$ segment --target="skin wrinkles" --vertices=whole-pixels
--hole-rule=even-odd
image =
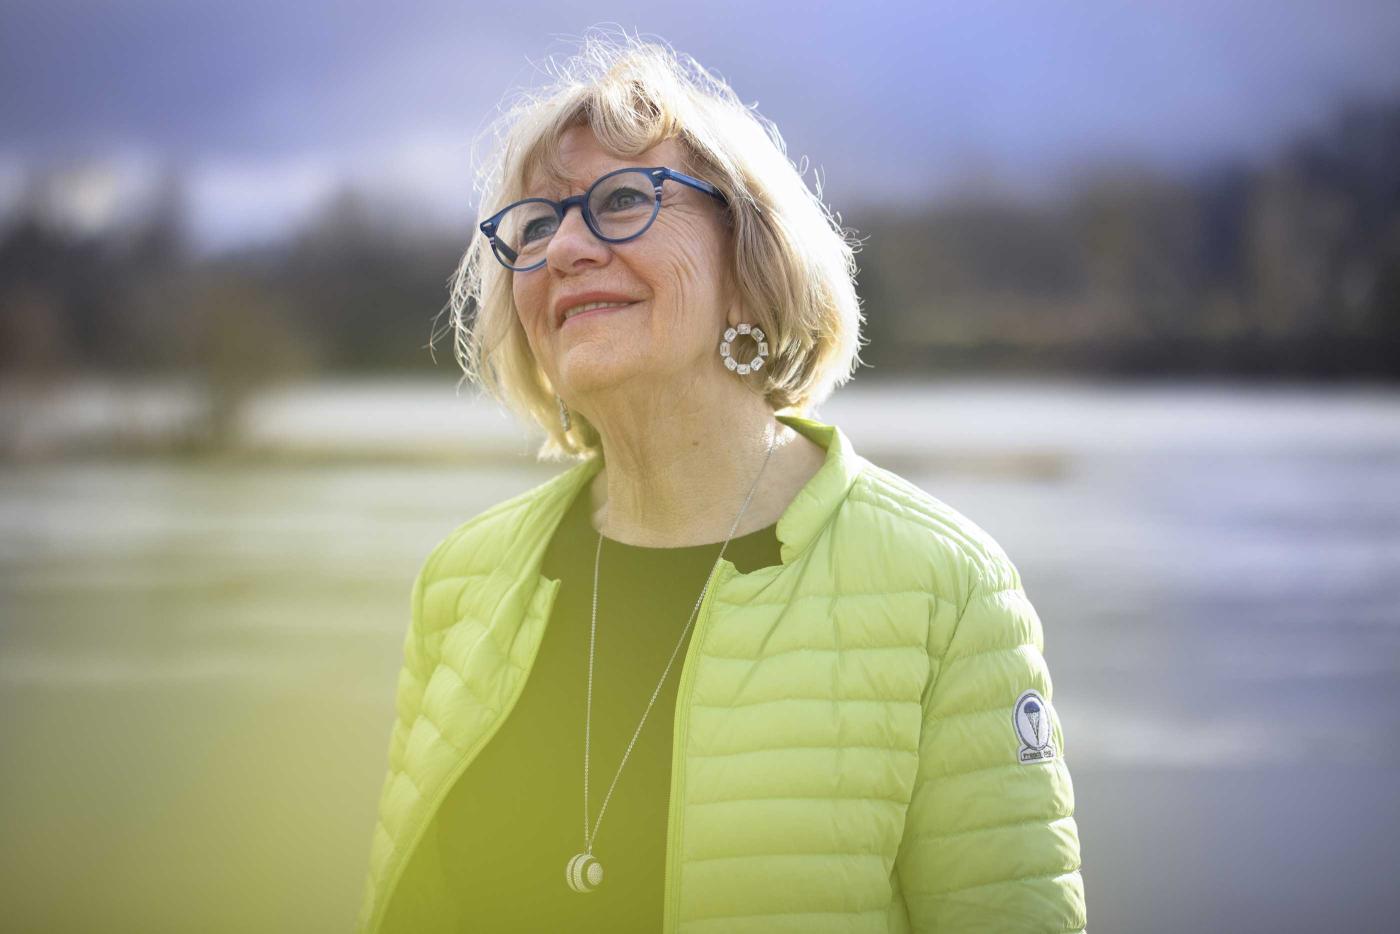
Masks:
[[[773,454],[734,537],[772,525],[825,460],[826,450],[778,421],[758,390],[761,374],[740,378],[724,367],[717,350],[725,328],[746,320],[734,283],[731,240],[720,202],[689,187],[666,182],[661,213],[643,236],[630,242],[610,245],[592,235],[579,210],[570,210],[547,247],[545,267],[512,275],[515,306],[533,353],[556,390],[572,410],[583,413],[600,431],[605,461],[590,490],[593,526],[613,540],[646,547],[680,547],[723,542],[763,463],[770,438],[777,433]],[[603,149],[588,126],[576,126],[562,135],[558,153],[575,195],[604,173],[627,166],[667,165],[690,174],[683,144],[673,138],[633,157],[619,157]],[[597,289],[641,300],[641,304],[556,326],[553,307],[561,296]],[[752,342],[742,337],[733,344],[741,360],[753,355]],[[540,189],[528,187],[526,197],[540,195]],[[557,187],[546,197],[563,197]]]

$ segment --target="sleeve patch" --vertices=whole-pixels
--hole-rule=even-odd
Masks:
[[[1019,696],[1013,708],[1012,719],[1013,730],[1019,743],[1017,757],[1020,764],[1031,764],[1055,759],[1057,753],[1052,737],[1051,707],[1035,689],[1028,689]]]

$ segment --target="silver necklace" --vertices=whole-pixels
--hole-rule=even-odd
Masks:
[[[566,879],[571,889],[583,893],[591,892],[602,882],[603,868],[592,852],[598,829],[614,788],[662,686],[694,620],[726,547],[733,535],[754,493],[774,449],[777,435],[775,431],[759,473],[720,551],[680,638],[634,733],[603,803],[590,835],[588,827],[588,800],[591,721],[591,700],[597,616],[598,581],[603,535],[599,533],[595,564],[589,658],[584,770],[584,851],[569,860],[566,870]]]

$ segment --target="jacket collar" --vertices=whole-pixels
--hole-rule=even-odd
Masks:
[[[855,451],[846,435],[836,426],[798,415],[778,414],[777,419],[826,449],[826,458],[822,466],[799,491],[779,519],[776,530],[782,564],[787,566],[806,549],[836,511],[868,462]],[[524,551],[515,553],[511,566],[538,569],[549,541],[575,497],[603,468],[602,454],[595,454],[541,485],[535,492],[531,506],[520,518],[516,541]]]

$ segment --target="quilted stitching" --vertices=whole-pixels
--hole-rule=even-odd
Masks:
[[[715,592],[703,643],[692,647],[694,672],[679,794],[678,863],[668,868],[679,898],[667,910],[668,934],[779,932],[1083,931],[1085,912],[1074,804],[1059,717],[1047,703],[1059,758],[1025,766],[1018,762],[1010,712],[1021,691],[1032,687],[1053,701],[1040,621],[1025,594],[1018,572],[996,542],[970,520],[904,479],[857,456],[839,429],[784,415],[786,423],[829,445],[827,463],[779,521],[784,566],[730,577]],[[586,462],[473,518],[437,545],[414,583],[388,759],[358,930],[371,930],[413,845],[454,774],[500,721],[536,650],[553,595],[537,575],[538,557],[564,507],[598,465]]]

